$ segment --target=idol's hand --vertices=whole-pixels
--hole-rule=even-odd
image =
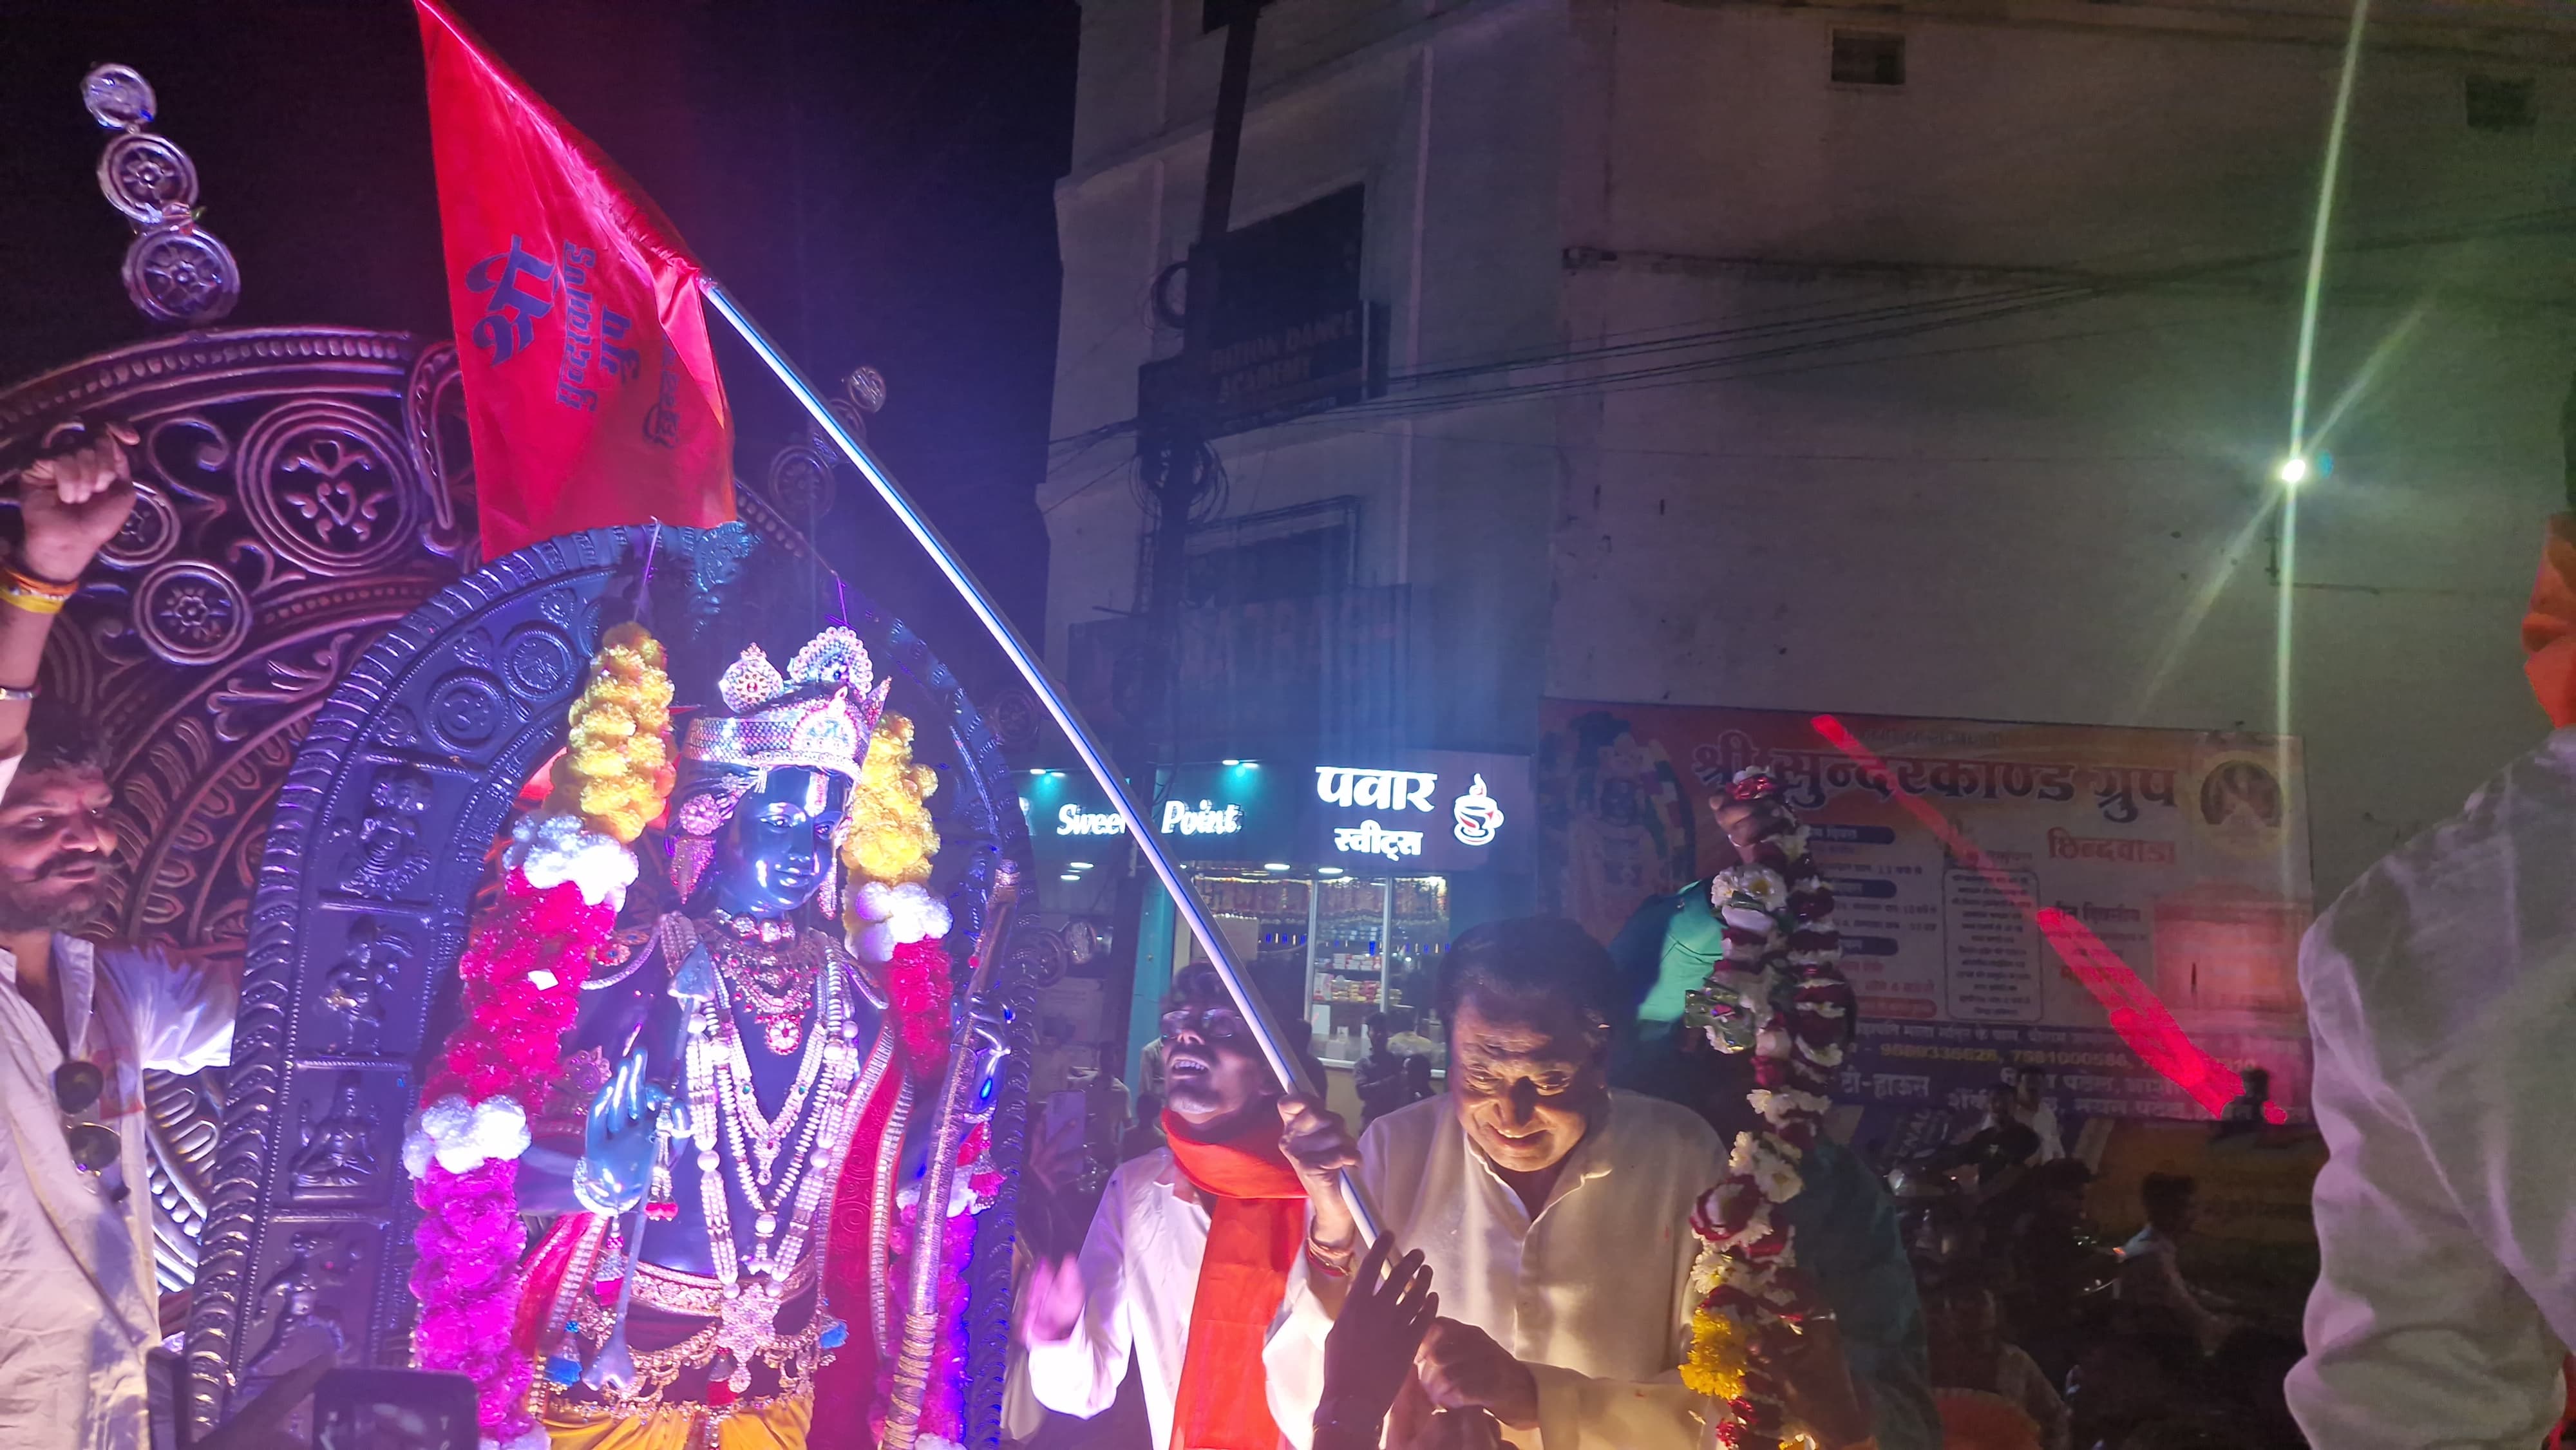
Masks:
[[[584,1156],[575,1174],[575,1189],[585,1206],[596,1212],[626,1213],[641,1203],[649,1187],[654,1160],[659,1115],[673,1104],[668,1091],[647,1081],[648,1054],[641,1049],[631,1051],[618,1065],[592,1102],[586,1126]]]
[[[124,424],[109,423],[95,442],[35,461],[20,474],[24,566],[39,577],[61,583],[77,581],[99,550],[120,531],[134,507],[136,494],[125,448],[138,445],[138,435]]]
[[[1319,1421],[1344,1430],[1381,1428],[1404,1383],[1413,1378],[1413,1360],[1437,1312],[1438,1296],[1431,1289],[1431,1273],[1418,1249],[1391,1260],[1394,1236],[1382,1234],[1353,1271],[1343,1304],[1326,1339]]]

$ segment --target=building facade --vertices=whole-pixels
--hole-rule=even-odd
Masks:
[[[2350,8],[2323,0],[1908,0],[1274,0],[1263,13],[1234,214],[1237,228],[1360,186],[1360,279],[1385,377],[1364,400],[1223,438],[1224,507],[1196,537],[1210,577],[1252,577],[1306,535],[1312,560],[1260,588],[1338,601],[1304,607],[1306,652],[1374,683],[1336,685],[1320,717],[1326,746],[1532,753],[1548,698],[2300,736],[2314,899],[2320,903],[2547,730],[2522,681],[2516,629],[2546,516],[2563,497],[2558,425],[2572,366],[2568,143],[2576,138],[2576,20],[2540,0],[2377,4],[2358,54],[2302,405],[2300,319]],[[1178,350],[1155,280],[1193,241],[1222,39],[1203,0],[1093,0],[1085,5],[1073,167],[1058,191],[1063,297],[1048,514],[1050,654],[1082,676],[1085,632],[1139,607],[1144,525],[1132,461],[1138,366]],[[1372,590],[1381,655],[1342,648],[1332,619]],[[2297,455],[2312,474],[2287,510],[2281,465]],[[1265,604],[1208,596],[1208,615]]]

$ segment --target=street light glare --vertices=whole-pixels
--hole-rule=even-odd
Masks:
[[[2295,488],[2306,482],[2311,475],[2311,465],[2306,457],[2294,455],[2283,460],[2278,466],[2276,473],[2278,480],[2287,487]]]

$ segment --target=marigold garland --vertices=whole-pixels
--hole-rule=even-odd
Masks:
[[[1732,1401],[1743,1395],[1749,1354],[1748,1339],[1733,1316],[1696,1311],[1693,1322],[1693,1343],[1683,1370],[1684,1381],[1696,1391],[1722,1401]]]
[[[937,771],[913,764],[914,723],[891,709],[882,715],[871,740],[849,808],[840,857],[851,876],[853,889],[862,880],[894,886],[926,882],[940,842],[925,801],[936,789]]]
[[[1710,884],[1711,905],[1723,924],[1724,955],[1689,999],[1688,1019],[1720,1052],[1752,1051],[1756,1085],[1747,1098],[1764,1126],[1736,1137],[1725,1177],[1703,1196],[1692,1218],[1702,1244],[1693,1285],[1704,1288],[1682,1377],[1693,1389],[1724,1402],[1729,1413],[1715,1435],[1728,1450],[1790,1445],[1783,1387],[1771,1364],[1775,1351],[1822,1307],[1813,1283],[1799,1268],[1793,1230],[1776,1211],[1804,1188],[1799,1168],[1818,1136],[1851,1026],[1851,990],[1841,973],[1832,895],[1809,856],[1807,831],[1794,822],[1753,845],[1750,860],[1717,874]],[[1732,801],[1777,801],[1777,787],[1765,772],[1748,769],[1727,788]]]
[[[477,927],[459,963],[466,1023],[451,1038],[405,1152],[421,1217],[411,1286],[421,1305],[413,1352],[417,1367],[464,1374],[477,1386],[479,1420],[489,1443],[510,1450],[542,1450],[545,1439],[526,1405],[533,1366],[512,1347],[511,1330],[521,1295],[525,1229],[516,1210],[517,1155],[526,1147],[523,1104],[536,1103],[562,1073],[562,1039],[577,1017],[581,988],[598,951],[609,942],[626,883],[636,874],[629,844],[662,810],[673,780],[669,712],[671,689],[658,642],[629,623],[608,631],[571,713],[571,737],[546,803],[515,832],[499,904]]]
[[[641,626],[630,622],[610,628],[593,660],[584,693],[569,707],[571,730],[545,810],[550,815],[581,815],[591,828],[628,845],[660,814],[675,782],[670,711],[673,691],[661,645]]]

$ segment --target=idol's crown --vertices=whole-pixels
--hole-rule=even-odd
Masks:
[[[876,682],[865,646],[851,629],[838,626],[824,630],[795,654],[784,676],[757,645],[748,646],[719,679],[719,694],[730,715],[696,720],[690,726],[681,753],[690,761],[721,768],[761,770],[778,767],[803,766],[856,778],[892,681]]]

